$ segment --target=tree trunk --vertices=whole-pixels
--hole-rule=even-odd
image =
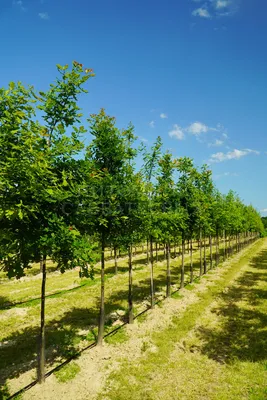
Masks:
[[[216,237],[216,267],[218,266],[219,262],[219,235],[217,230]]]
[[[129,283],[128,302],[128,320],[129,324],[132,324],[133,322],[133,310],[132,291],[132,248],[130,245],[128,251],[129,270]]]
[[[149,265],[149,241],[147,238],[147,265]]]
[[[155,245],[156,253],[156,261],[158,264],[158,245],[156,241]]]
[[[45,302],[46,280],[46,256],[43,256],[43,257],[40,263],[40,268],[42,268],[42,276],[41,297],[41,321],[40,328],[39,349],[39,353],[38,368],[37,373],[38,381],[41,385],[45,380]]]
[[[174,243],[174,258],[178,257],[177,256],[176,243],[175,241]]]
[[[191,236],[190,243],[190,283],[194,282],[193,281],[193,249],[192,238]]]
[[[211,234],[209,239],[210,249],[210,268],[211,270],[213,266],[212,263],[213,265],[213,261],[212,246],[212,237]]]
[[[115,274],[116,276],[118,272],[118,268],[117,253],[117,249],[118,248],[114,247],[114,254],[115,268]]]
[[[203,273],[203,267],[202,252],[202,228],[200,228],[199,238],[199,242],[197,243],[199,243],[200,259],[200,277]]]
[[[105,273],[105,256],[104,258],[105,250],[105,238],[103,233],[101,242],[102,240],[101,247],[102,245],[101,252],[101,286],[100,307],[100,311],[98,329],[97,345],[102,345],[103,343],[104,330],[105,318],[105,310],[104,295],[105,281],[104,283]]]
[[[181,281],[180,288],[184,288],[184,262],[185,246],[185,241],[182,237],[182,249],[181,266]]]
[[[223,252],[224,255],[224,262],[226,259],[226,248],[225,233],[225,229],[223,232],[223,237],[224,247],[224,251],[223,249],[224,253]]]
[[[154,263],[153,256],[153,243],[152,236],[150,236],[150,287],[151,305],[151,309],[155,308],[154,307],[154,282],[153,265],[153,261]]]
[[[167,278],[166,285],[166,296],[169,297],[170,297],[170,286],[171,282],[170,267],[170,244],[168,241],[167,246],[167,269],[166,274]]]
[[[207,268],[206,257],[206,234],[204,230],[204,274],[208,273],[207,272]]]

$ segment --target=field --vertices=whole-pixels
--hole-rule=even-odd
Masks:
[[[59,397],[84,399],[88,398],[111,399],[156,399],[162,397],[168,399],[184,398],[195,399],[207,398],[222,399],[230,398],[263,399],[267,396],[264,390],[266,375],[266,280],[267,240],[262,239],[207,274],[201,280],[197,279],[199,264],[199,254],[195,246],[194,259],[195,283],[178,292],[174,292],[179,288],[180,258],[172,259],[172,298],[160,303],[152,310],[136,319],[134,325],[124,327],[108,339],[102,349],[97,348],[84,352],[80,357],[48,378],[45,387],[45,398]],[[37,265],[21,281],[1,279],[1,349],[0,368],[3,387],[2,398],[7,397],[35,379],[36,353],[36,339],[38,334],[40,277]],[[99,288],[98,272],[94,281],[78,278],[77,270],[60,275],[51,263],[47,286],[46,329],[46,341],[48,370],[95,340],[98,310]],[[128,270],[126,257],[121,257],[119,261],[119,274],[114,276],[114,260],[107,261],[106,278],[106,333],[124,322],[127,309]],[[134,310],[136,315],[149,306],[149,272],[145,256],[139,247],[134,260]],[[158,300],[163,300],[166,268],[163,252],[160,251],[155,270],[156,295]],[[39,398],[40,387],[36,386],[24,394],[23,398]]]

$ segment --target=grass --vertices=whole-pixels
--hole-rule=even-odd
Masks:
[[[77,271],[70,271],[62,275],[57,272],[48,275],[47,284],[47,291],[50,295],[46,301],[46,356],[48,369],[54,367],[62,360],[68,357],[95,340],[99,308],[99,290],[98,266],[96,270],[96,279],[93,281],[77,279]],[[3,344],[0,351],[0,373],[3,382],[18,378],[23,374],[36,366],[36,356],[37,348],[36,341],[39,332],[40,304],[39,300],[32,300],[39,295],[40,287],[40,277],[33,275],[21,281],[2,281],[1,286],[0,304],[8,302],[27,301],[24,304],[0,311],[0,318],[1,326],[0,339]],[[114,266],[112,260],[107,262],[106,267],[106,333],[113,328],[113,322],[118,319],[125,320],[127,313],[127,302],[128,288],[127,259],[119,259],[119,272],[117,276],[113,276]],[[134,260],[134,281],[133,292],[135,315],[145,309],[149,303],[149,269],[146,263],[146,256],[138,253]],[[155,266],[155,291],[165,294],[166,268],[162,250],[159,254],[159,261]],[[172,283],[179,282],[180,272],[180,258],[171,260]],[[194,269],[196,277],[199,269],[198,252],[194,256]],[[186,279],[188,279],[188,255],[184,258],[187,262],[186,273]],[[179,298],[182,294],[175,292],[174,297]],[[31,379],[25,383],[30,383]]]
[[[71,362],[59,370],[54,373],[58,381],[58,382],[63,383],[67,382],[73,379],[80,371],[80,367],[77,363],[73,362]]]
[[[233,264],[219,280],[206,291],[198,293],[199,299],[197,303],[192,304],[182,316],[173,318],[172,324],[163,331],[159,332],[153,332],[150,338],[157,351],[146,356],[145,350],[141,358],[134,360],[125,359],[121,361],[120,368],[111,373],[106,384],[106,390],[99,395],[98,400],[140,400],[156,400],[161,399],[168,400],[181,399],[196,400],[200,399],[221,400],[241,399],[258,400],[267,399],[266,377],[267,362],[267,251],[265,242],[265,249],[253,257],[254,252],[262,247],[262,242],[257,243],[254,247],[246,252],[245,256]],[[231,284],[241,267],[243,273]],[[224,289],[229,285],[228,291]]]

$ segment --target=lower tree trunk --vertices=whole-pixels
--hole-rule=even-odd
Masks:
[[[225,229],[223,232],[223,239],[224,247],[223,251],[224,257],[224,262],[226,258],[226,246],[225,233]]]
[[[156,241],[155,245],[156,253],[156,262],[158,262],[158,245]]]
[[[207,268],[206,257],[206,239],[205,230],[204,232],[204,274],[208,273],[207,272]]]
[[[40,266],[42,269],[42,276],[41,297],[41,319],[40,328],[39,349],[38,369],[37,372],[38,382],[42,384],[45,380],[45,302],[46,280],[46,256],[43,256],[41,262],[40,261]]]
[[[211,270],[213,266],[212,263],[213,265],[213,261],[212,246],[212,237],[211,234],[209,239],[210,249],[210,268]]]
[[[178,257],[177,256],[176,246],[176,242],[174,242],[174,258]]]
[[[118,268],[117,253],[117,249],[118,248],[114,247],[114,254],[115,268],[115,274],[116,276],[118,272]]]
[[[152,310],[154,307],[155,302],[154,297],[154,284],[153,263],[154,263],[153,256],[153,244],[152,235],[150,238],[150,288],[151,306]]]
[[[167,276],[166,285],[166,296],[169,297],[170,297],[170,286],[171,282],[170,267],[170,243],[168,242],[166,247],[167,251],[167,265],[166,278]]]
[[[132,324],[133,322],[133,310],[132,291],[132,248],[130,245],[128,251],[129,270],[129,283],[128,302],[128,320],[129,324]]]
[[[181,282],[180,287],[183,288],[184,286],[184,263],[185,247],[185,241],[186,240],[182,239],[182,249],[181,266]]]
[[[190,283],[194,282],[193,281],[193,250],[192,237],[190,240]]]
[[[219,264],[219,236],[217,231],[216,238],[216,268]]]
[[[102,345],[103,341],[104,332],[105,316],[105,310],[104,295],[105,281],[104,283],[105,275],[105,259],[104,255],[105,251],[105,240],[104,235],[102,235],[101,252],[101,285],[100,306],[100,310],[99,319],[98,330],[97,345]]]
[[[203,273],[203,267],[202,252],[202,229],[200,228],[199,238],[199,242],[197,243],[199,243],[200,257],[200,277]]]
[[[147,265],[149,265],[149,241],[147,238]]]

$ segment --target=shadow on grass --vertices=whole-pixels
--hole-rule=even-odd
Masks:
[[[267,298],[267,291],[255,286],[260,281],[267,282],[267,251],[263,251],[258,255],[251,259],[250,266],[253,270],[244,272],[242,276],[229,289],[226,293],[221,293],[219,299],[221,304],[211,311],[215,313],[219,316],[220,326],[216,329],[203,326],[199,328],[198,336],[205,342],[200,351],[210,358],[222,363],[229,363],[236,360],[254,362],[267,360],[267,314],[263,310],[262,304]]]
[[[98,321],[99,305],[97,300],[95,305],[92,309],[82,308],[74,308],[64,314],[62,318],[49,321],[46,326],[46,351],[47,369],[76,353],[80,345],[84,347],[95,340],[96,327]],[[17,377],[22,373],[36,367],[37,349],[37,340],[39,333],[39,326],[34,326],[29,328],[21,329],[5,339],[5,345],[0,347],[0,385],[6,390],[5,383],[7,379],[11,379]],[[105,306],[107,318],[106,323],[106,329],[110,329],[114,319],[110,318],[110,314],[118,310],[124,310],[125,316],[119,317],[123,322],[127,316],[127,312],[122,305],[128,297],[128,290],[117,290],[106,299]],[[146,278],[133,285],[133,299],[135,306],[150,298],[150,287],[149,270]],[[155,269],[161,267],[162,271],[155,279],[155,292],[165,290],[166,280],[166,275],[162,267],[155,264]],[[171,263],[172,284],[179,284],[181,268],[180,260]],[[193,268],[195,277],[199,276],[199,260],[194,260]],[[189,274],[188,259],[185,265],[185,274]],[[164,259],[164,254],[158,256]],[[140,259],[135,262],[140,264]],[[146,257],[142,261],[146,263]]]

